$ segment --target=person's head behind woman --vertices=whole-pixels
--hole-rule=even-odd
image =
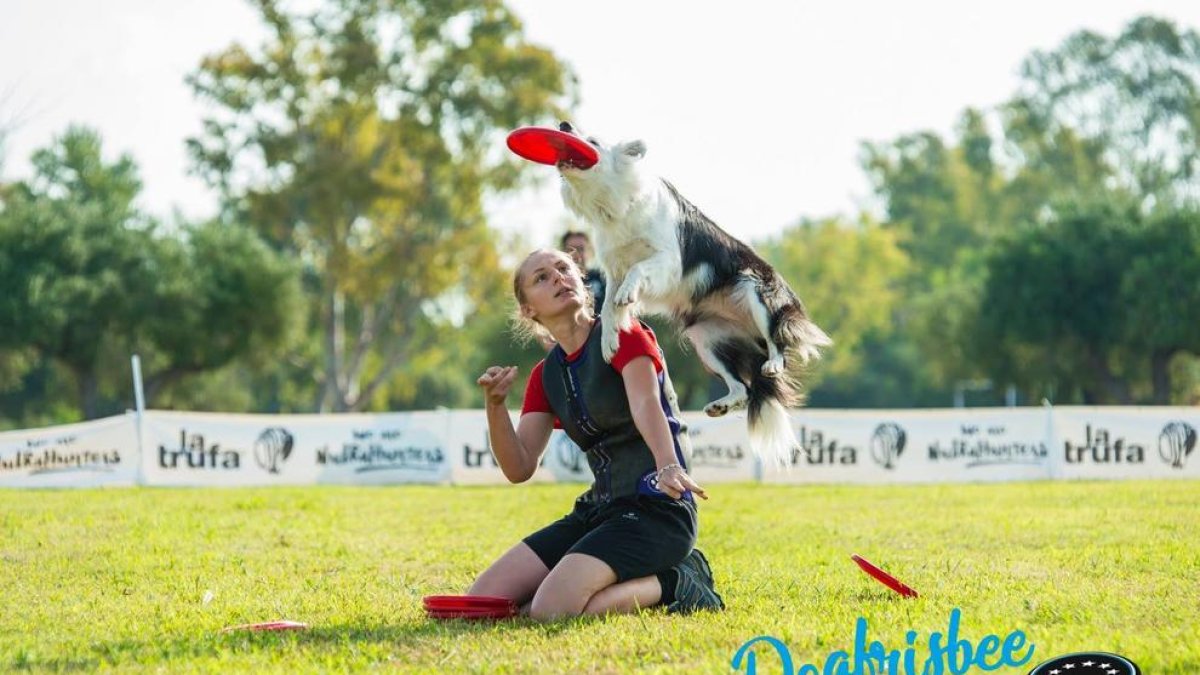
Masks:
[[[553,338],[544,320],[567,316],[579,321],[589,320],[593,312],[593,299],[587,286],[583,281],[580,268],[568,253],[549,249],[538,249],[529,254],[516,270],[513,279],[513,292],[517,304],[512,323],[514,332],[521,340],[548,338]]]

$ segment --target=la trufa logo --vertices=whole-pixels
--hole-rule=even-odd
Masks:
[[[292,452],[294,441],[292,434],[284,428],[278,427],[264,429],[254,444],[254,455],[259,466],[273,474],[279,474],[281,465],[285,462]]]
[[[1165,425],[1160,434],[1158,441],[1159,456],[1172,467],[1178,469],[1182,469],[1187,458],[1195,448],[1197,437],[1196,429],[1186,422],[1178,421],[1172,421]]]
[[[870,443],[870,449],[873,459],[886,469],[893,469],[896,461],[902,453],[906,444],[906,431],[896,423],[888,422],[879,424],[874,431]]]

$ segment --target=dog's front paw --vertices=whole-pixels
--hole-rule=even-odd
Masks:
[[[731,394],[711,402],[705,406],[704,411],[709,417],[720,417],[726,415],[728,412],[745,408],[747,404],[747,396]]]
[[[640,278],[635,276],[629,276],[621,285],[617,292],[613,297],[614,303],[618,306],[627,306],[637,302],[640,294]]]
[[[607,323],[602,326],[601,346],[603,357],[606,363],[611,363],[619,344],[619,338],[616,325],[612,323]]]

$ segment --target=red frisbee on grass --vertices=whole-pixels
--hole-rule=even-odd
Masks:
[[[452,595],[425,596],[423,603],[427,615],[432,618],[445,619],[459,618],[464,619],[494,619],[507,618],[517,615],[518,609],[515,602],[508,598],[489,596]]]
[[[524,158],[536,162],[549,165],[565,164],[581,169],[588,169],[599,161],[599,156],[595,148],[584,140],[575,135],[550,128],[540,127],[521,127],[509,133],[506,143],[511,151]]]
[[[905,597],[918,597],[918,593],[913,589],[860,556],[855,554],[850,557],[862,570],[875,579],[897,593]]]
[[[224,633],[238,631],[250,631],[254,632],[303,630],[308,628],[307,624],[299,622],[284,620],[246,624],[227,627],[220,632]]]
[[[504,619],[513,617],[517,615],[517,608],[484,609],[435,610],[426,608],[427,616],[434,619],[462,619],[471,620],[494,619]]]

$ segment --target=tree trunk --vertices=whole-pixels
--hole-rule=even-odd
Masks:
[[[1088,359],[1095,373],[1097,381],[1103,394],[1103,403],[1125,405],[1131,404],[1132,400],[1128,381],[1117,377],[1111,372],[1106,359],[1102,354],[1090,353]]]
[[[1171,386],[1169,369],[1172,353],[1166,350],[1155,350],[1151,356],[1151,370],[1153,390],[1153,403],[1157,405],[1166,405],[1170,403]]]
[[[148,375],[144,377],[144,402],[147,409],[153,408],[153,401],[162,390],[178,383],[186,376],[205,372],[206,368],[196,367],[192,368],[178,367],[173,367],[165,370]]]
[[[75,371],[78,391],[79,404],[85,420],[96,419],[99,415],[99,404],[98,381],[94,372],[88,371]]]
[[[319,407],[319,412],[342,412],[346,409],[343,393],[343,385],[344,321],[344,295],[331,281],[328,296],[329,304],[325,312],[325,379]]]

